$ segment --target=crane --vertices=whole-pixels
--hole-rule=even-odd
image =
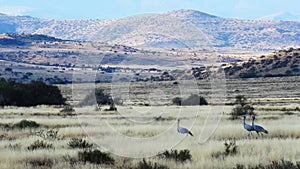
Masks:
[[[262,133],[260,132],[267,134],[268,134],[268,131],[263,128],[262,126],[256,125],[254,124],[255,116],[256,115],[251,115],[252,119],[252,126],[254,130],[254,132],[255,130],[258,135],[260,134],[258,133]]]
[[[243,115],[244,120],[243,123],[245,129],[249,132],[250,132],[250,135],[253,130],[254,132],[254,130],[253,126],[250,125],[245,122],[246,118],[246,115]]]
[[[180,127],[179,122],[180,124],[180,120],[178,117],[177,130],[178,132],[184,134],[191,134],[189,135],[193,136],[192,132],[188,129],[183,127]]]

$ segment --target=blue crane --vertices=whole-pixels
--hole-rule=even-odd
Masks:
[[[249,133],[250,131],[250,135],[253,130],[254,132],[254,130],[253,126],[250,125],[246,123],[246,115],[243,115],[243,120],[244,118],[243,125],[244,127]]]
[[[183,127],[180,127],[179,122],[180,124],[180,120],[178,117],[177,130],[178,132],[184,134],[191,134],[189,135],[193,136],[192,132],[188,129]]]
[[[263,133],[268,134],[268,131],[263,128],[262,126],[256,125],[254,124],[255,116],[256,115],[251,115],[252,119],[252,126],[254,130],[254,132],[255,130],[258,135],[260,134],[258,133]]]

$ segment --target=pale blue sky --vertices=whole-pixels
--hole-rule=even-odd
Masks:
[[[300,0],[107,0],[103,1],[99,0],[47,0],[0,0],[0,13],[3,13],[11,15],[27,15],[35,17],[51,19],[105,19],[120,18],[139,14],[150,13],[158,13],[181,9],[193,9],[219,16],[225,17],[247,19],[258,19],[264,16],[276,13],[285,12],[289,12],[293,14],[299,14]]]

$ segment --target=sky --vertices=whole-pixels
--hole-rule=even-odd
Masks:
[[[227,18],[252,19],[259,19],[265,16],[283,12],[288,12],[292,14],[300,14],[299,10],[300,2],[299,0],[83,0],[24,0],[0,0],[0,13],[11,15],[23,15],[47,19],[112,19],[148,13],[160,13],[182,9],[192,9]]]

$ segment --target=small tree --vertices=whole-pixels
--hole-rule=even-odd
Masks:
[[[235,99],[235,104],[238,104],[242,106],[246,105],[247,102],[247,98],[243,95],[238,95],[235,97],[236,101]]]
[[[236,98],[235,103],[237,104],[233,109],[231,113],[231,119],[233,120],[238,119],[239,116],[244,115],[250,115],[254,114],[254,109],[251,105],[247,104],[247,98],[243,95],[240,95],[236,96]]]
[[[110,94],[106,93],[104,90],[104,89],[97,88],[95,91],[96,92],[93,92],[86,96],[82,102],[81,101],[80,105],[93,105],[95,102],[95,100],[98,105],[110,105],[114,104],[112,97],[111,98]]]

